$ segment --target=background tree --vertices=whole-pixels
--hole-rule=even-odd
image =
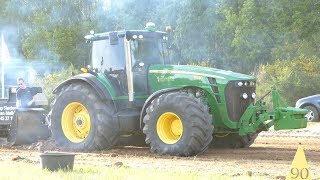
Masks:
[[[310,58],[303,56],[301,56],[294,59],[284,60],[276,60],[273,64],[265,65],[260,66],[259,72],[257,76],[258,78],[258,82],[257,86],[258,90],[261,94],[261,96],[269,91],[271,86],[275,86],[279,92],[283,95],[284,100],[291,106],[294,106],[297,99],[314,94],[318,94],[320,86],[320,75],[318,72],[320,67],[320,63],[318,58],[314,57]]]

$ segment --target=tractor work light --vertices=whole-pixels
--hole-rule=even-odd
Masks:
[[[88,72],[88,69],[86,68],[81,68],[81,70],[80,68],[81,72],[86,73]]]
[[[248,98],[248,94],[247,93],[243,93],[241,97],[244,99],[247,99]]]
[[[254,99],[256,98],[256,94],[254,93],[253,92],[251,96],[253,100]]]
[[[79,69],[84,73],[88,73],[90,71],[91,67],[92,66],[88,65],[86,66],[88,67]]]
[[[238,81],[237,83],[236,81],[236,86],[241,87],[245,86],[248,87],[254,87],[256,85],[255,81]]]
[[[146,25],[145,29],[149,31],[155,31],[156,30],[155,23],[151,22],[148,22]]]

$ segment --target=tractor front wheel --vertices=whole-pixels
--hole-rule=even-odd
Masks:
[[[64,86],[57,96],[52,106],[51,115],[51,124],[50,128],[52,132],[52,136],[56,140],[57,144],[68,149],[87,151],[109,149],[115,145],[118,137],[117,123],[112,119],[112,115],[115,111],[112,102],[102,102],[92,88],[86,84],[82,83],[75,83]]]
[[[170,92],[162,95],[152,101],[146,111],[147,112],[143,120],[145,124],[143,131],[146,135],[146,143],[150,145],[152,153],[153,152],[161,154],[166,154],[176,156],[193,156],[206,150],[212,139],[213,128],[211,124],[212,119],[208,111],[208,107],[193,95],[183,92]]]

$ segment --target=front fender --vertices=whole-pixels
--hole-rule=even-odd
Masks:
[[[146,114],[146,108],[151,104],[152,100],[153,100],[158,97],[162,94],[170,92],[172,92],[180,90],[182,88],[166,88],[168,89],[163,89],[155,92],[149,96],[147,100],[145,102],[141,111],[140,118],[140,129],[144,128],[143,127],[143,118]]]
[[[92,87],[97,93],[100,99],[105,100],[112,100],[112,96],[110,94],[109,90],[106,88],[104,86],[97,78],[97,77],[93,75],[88,73],[83,73],[85,74],[80,74],[72,77],[66,80],[60,84],[53,90],[53,94],[58,94],[56,93],[60,92],[62,87],[68,84],[71,84],[77,82],[82,82],[86,83]]]

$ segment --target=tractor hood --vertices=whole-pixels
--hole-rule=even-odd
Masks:
[[[253,80],[256,78],[255,77],[247,75],[219,69],[204,67],[197,66],[181,65],[154,65],[150,67],[149,72],[151,73],[172,74],[179,74],[194,75],[201,76],[210,77],[223,80]]]

